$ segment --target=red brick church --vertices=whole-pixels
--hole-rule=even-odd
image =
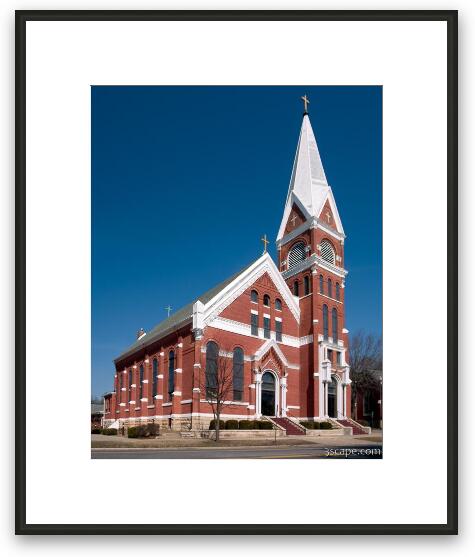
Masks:
[[[281,225],[277,236],[278,260],[277,265],[266,251],[257,260],[206,292],[147,332],[141,330],[135,343],[115,359],[114,391],[105,396],[105,425],[114,427],[152,421],[178,429],[207,427],[214,414],[203,388],[207,371],[216,367],[216,358],[228,358],[233,384],[221,418],[254,419],[264,416],[286,417],[305,420],[341,419],[351,414],[351,391],[348,360],[348,332],[345,328],[345,301],[344,232],[332,190],[328,183],[308,114],[305,109]]]

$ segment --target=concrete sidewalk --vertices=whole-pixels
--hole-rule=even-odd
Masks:
[[[301,436],[290,436],[277,438],[277,443],[272,440],[253,439],[239,440],[222,440],[218,444],[214,441],[206,439],[178,438],[136,439],[129,439],[121,436],[115,437],[96,434],[91,435],[91,448],[118,449],[177,448],[200,448],[207,449],[219,446],[219,448],[254,447],[270,447],[317,446],[324,447],[345,445],[352,446],[382,444],[382,431],[378,430],[370,435],[352,436],[339,436],[322,438]]]

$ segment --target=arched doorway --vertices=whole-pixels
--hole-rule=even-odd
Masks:
[[[328,385],[328,416],[332,418],[337,418],[337,381],[333,376],[331,381]]]
[[[262,415],[267,416],[276,416],[276,385],[275,378],[273,374],[269,372],[265,372],[262,377],[261,394],[261,411]]]

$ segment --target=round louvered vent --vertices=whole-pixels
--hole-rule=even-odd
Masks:
[[[305,246],[303,242],[300,242],[293,246],[289,253],[288,260],[288,268],[290,269],[305,259]]]
[[[335,264],[335,252],[330,242],[326,240],[323,240],[320,245],[321,249],[321,256],[324,260],[333,264]]]

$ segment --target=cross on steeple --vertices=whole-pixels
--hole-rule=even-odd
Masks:
[[[165,309],[167,312],[169,318],[172,308],[169,304],[166,308],[165,306]]]
[[[291,220],[292,223],[292,226],[296,227],[295,226],[295,221],[297,220],[297,216],[294,214],[296,213],[294,213],[290,220]]]
[[[264,236],[261,240],[262,241],[264,245],[264,249],[263,254],[267,252],[267,245],[269,244],[269,240],[268,242],[267,237],[265,233]]]
[[[307,114],[308,112],[308,104],[310,104],[310,102],[306,95],[305,95],[300,99],[303,101],[304,105],[304,114]]]

